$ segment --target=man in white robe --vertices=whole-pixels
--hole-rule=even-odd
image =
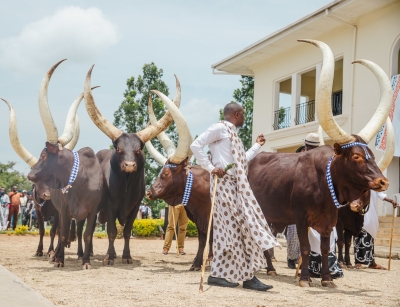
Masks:
[[[375,262],[374,251],[374,238],[376,238],[379,226],[378,211],[378,198],[383,201],[390,202],[395,209],[398,205],[395,201],[387,197],[387,195],[383,192],[376,192],[371,190],[369,209],[364,216],[364,223],[363,228],[359,235],[354,238],[354,246],[355,266],[360,269],[364,265],[368,265],[369,268],[386,270],[386,268],[380,265]]]
[[[196,139],[190,147],[198,163],[211,174],[210,194],[213,194],[214,180],[214,175],[218,176],[216,196],[213,215],[213,259],[208,284],[223,287],[235,287],[239,285],[236,281],[243,281],[243,288],[264,291],[272,288],[272,286],[265,285],[254,276],[255,272],[266,267],[264,252],[279,244],[271,232],[247,180],[247,164],[257,153],[260,148],[265,142],[263,135],[258,136],[256,144],[245,153],[243,145],[237,134],[237,127],[241,127],[244,122],[244,109],[236,103],[230,103],[224,107],[225,121],[213,125]],[[211,159],[207,157],[202,149],[208,145],[210,149]],[[234,162],[234,167],[225,173],[225,168]]]

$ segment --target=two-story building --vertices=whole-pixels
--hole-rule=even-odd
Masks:
[[[212,68],[215,73],[223,73],[253,76],[255,80],[253,137],[264,132],[267,141],[262,150],[274,152],[292,152],[303,143],[305,136],[310,132],[317,132],[318,126],[315,113],[315,93],[322,63],[322,55],[319,49],[309,44],[301,43],[296,41],[303,38],[320,40],[329,45],[336,59],[333,89],[332,109],[338,124],[348,133],[356,134],[363,128],[372,116],[379,102],[379,86],[373,74],[364,66],[351,63],[356,59],[368,59],[378,64],[391,77],[400,73],[400,0],[341,0],[335,1],[274,33],[262,39],[213,65]],[[395,156],[386,173],[391,183],[388,192],[390,197],[399,192],[399,158]],[[392,210],[390,204],[379,204],[379,215],[392,215]],[[378,161],[383,153],[375,150],[374,140],[368,145],[374,152]],[[325,143],[332,144],[329,137],[325,135]]]

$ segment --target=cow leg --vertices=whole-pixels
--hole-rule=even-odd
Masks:
[[[350,254],[350,249],[352,242],[352,234],[350,231],[346,230],[345,230],[344,234],[345,248],[345,262],[347,267],[349,268],[353,268],[352,263],[351,265]]]
[[[67,206],[64,204],[61,205],[60,224],[60,247],[58,253],[56,253],[56,255],[54,267],[64,267],[65,247],[66,247],[69,234],[70,226],[70,220]]]
[[[90,242],[90,256],[92,257],[94,256],[93,247],[93,238]],[[94,222],[92,234],[92,239],[93,237],[93,236],[96,226],[96,220],[95,218]],[[97,218],[97,215],[96,216]]]
[[[107,253],[105,258],[103,261],[103,265],[114,265],[114,260],[116,256],[115,248],[114,247],[114,242],[116,238],[117,233],[116,222],[115,223],[116,218],[115,215],[112,210],[107,210],[106,219],[107,217],[107,232],[109,241],[109,245]]]
[[[345,268],[345,262],[343,258],[343,248],[345,243],[344,232],[343,226],[342,228],[339,222],[338,222],[336,226],[337,233],[338,239],[337,237],[338,256],[338,261],[339,265],[343,268]]]
[[[301,274],[299,284],[302,287],[310,287],[311,285],[311,281],[310,274],[308,268],[308,259],[310,252],[310,246],[308,238],[308,227],[305,225],[301,225],[298,223],[296,223],[297,231],[300,244],[301,256],[302,257]]]
[[[126,224],[125,225],[123,232],[124,238],[124,248],[122,258],[122,263],[125,264],[132,264],[133,262],[132,258],[130,254],[130,250],[129,243],[134,220],[137,214],[137,210],[132,210],[130,214],[128,215]]]
[[[39,237],[40,235],[39,243],[35,256],[43,256],[43,238],[45,233],[44,224],[44,220],[42,214],[38,211],[40,210],[36,210],[37,214],[37,218],[39,229]]]
[[[271,256],[269,250],[265,250],[267,251],[264,251],[264,255],[266,259],[267,263],[267,269],[266,267],[267,273],[267,275],[273,276],[277,276],[277,274],[275,268],[273,266]]]
[[[336,286],[333,282],[332,278],[330,274],[328,262],[328,256],[330,248],[330,236],[326,237],[321,236],[321,246],[320,244],[321,250],[322,259],[321,276],[322,278],[321,283],[323,287],[336,288]]]
[[[47,253],[50,258],[54,258],[55,253],[54,248],[54,241],[57,231],[58,226],[59,228],[59,217],[57,213],[54,217],[54,220],[52,226],[50,230],[50,245]]]
[[[82,262],[82,269],[89,269],[91,268],[90,259],[90,247],[94,230],[97,213],[96,211],[90,213],[87,219],[86,228],[84,234],[85,249],[84,252]]]
[[[206,243],[207,237],[206,233],[199,231],[198,234],[198,243],[199,243],[198,247],[198,251],[191,267],[190,266],[190,271],[200,271],[201,269],[202,264],[203,260],[203,255]]]
[[[85,221],[86,220],[82,220],[77,223],[77,229],[78,247],[77,253],[78,257],[78,261],[79,260],[83,259],[83,253],[84,255],[82,241],[83,228]]]

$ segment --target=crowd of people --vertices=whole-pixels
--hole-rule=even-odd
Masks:
[[[0,187],[0,230],[7,230],[11,228],[15,230],[17,223],[24,225],[35,225],[37,220],[36,213],[33,196],[31,190],[29,193],[25,190],[18,190],[18,186],[14,186],[7,194],[5,187]]]

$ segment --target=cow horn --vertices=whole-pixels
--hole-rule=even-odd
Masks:
[[[189,128],[183,115],[177,106],[166,96],[162,93],[156,90],[152,90],[152,92],[161,98],[171,114],[176,125],[178,132],[179,140],[177,148],[173,156],[168,159],[173,163],[178,164],[182,162],[188,155],[189,150],[192,139]]]
[[[319,146],[321,146],[325,145],[323,135],[323,130],[321,126],[321,124],[318,128],[318,133],[320,144]]]
[[[16,115],[14,110],[11,104],[6,100],[2,98],[1,98],[8,106],[10,111],[9,128],[9,134],[10,142],[15,152],[31,167],[32,167],[37,163],[38,159],[36,158],[24,148],[20,141],[18,134]]]
[[[299,40],[299,42],[306,42],[315,45],[322,51],[323,57],[323,63],[317,88],[316,95],[316,111],[318,120],[321,126],[331,139],[340,144],[344,144],[355,141],[354,137],[346,133],[336,122],[333,116],[331,103],[332,95],[332,89],[334,74],[334,58],[331,50],[327,44],[316,40],[304,39]]]
[[[394,155],[395,149],[395,135],[392,123],[390,119],[391,118],[387,118],[386,123],[386,149],[382,157],[378,163],[377,164],[381,171],[382,172],[388,167],[392,160]]]
[[[149,141],[145,143],[145,145],[149,153],[157,163],[158,163],[162,166],[164,166],[167,161],[167,157],[166,159],[161,153],[160,154],[157,150],[152,144],[151,141]]]
[[[72,104],[67,114],[65,125],[63,133],[58,139],[59,142],[64,146],[68,144],[72,139],[74,136],[75,129],[76,127],[75,123],[75,119],[78,107],[79,107],[80,103],[83,99],[84,94],[82,93],[81,93]],[[92,90],[99,87],[100,86],[94,86],[96,87],[92,87]]]
[[[142,140],[143,143],[145,143],[153,138],[163,131],[172,123],[173,119],[173,118],[170,113],[170,111],[167,111],[160,120],[150,126],[148,126],[144,129],[139,132],[136,133],[138,137]],[[175,103],[176,105],[180,105],[181,95],[181,88],[179,80],[177,76],[175,74],[176,82],[176,86]],[[177,108],[179,108],[174,105],[174,103],[170,102],[175,106],[173,107]],[[166,108],[170,109],[168,106]],[[154,92],[153,89],[152,92]]]
[[[95,103],[91,90],[91,75],[94,65],[92,65],[87,74],[85,82],[84,90],[84,94],[85,104],[88,114],[95,125],[114,142],[116,140],[124,133],[112,124],[105,118],[103,116],[98,109]]]
[[[38,99],[39,103],[39,109],[42,121],[44,125],[46,132],[47,137],[47,141],[55,146],[58,142],[58,131],[50,111],[48,103],[48,88],[49,82],[53,73],[59,64],[67,59],[63,59],[55,64],[45,75],[40,86]]]
[[[373,72],[377,79],[379,83],[380,89],[380,101],[378,107],[375,112],[373,116],[367,124],[358,134],[367,144],[374,138],[384,124],[389,114],[392,104],[392,93],[391,84],[389,79],[385,72],[376,64],[370,61],[366,60],[357,60],[352,63],[357,63],[361,64],[365,66]]]
[[[79,139],[80,133],[80,127],[79,122],[78,115],[76,115],[74,123],[74,131],[72,140],[67,144],[65,145],[65,149],[66,148],[72,151],[75,147]]]
[[[164,148],[168,158],[172,156],[175,152],[176,148],[174,144],[164,131],[163,131],[157,135],[157,137],[163,147]],[[149,119],[151,124],[155,124],[157,122],[152,105],[152,99],[151,95],[149,96],[148,109]],[[154,150],[156,150],[155,147]],[[148,143],[147,141],[146,144]]]

